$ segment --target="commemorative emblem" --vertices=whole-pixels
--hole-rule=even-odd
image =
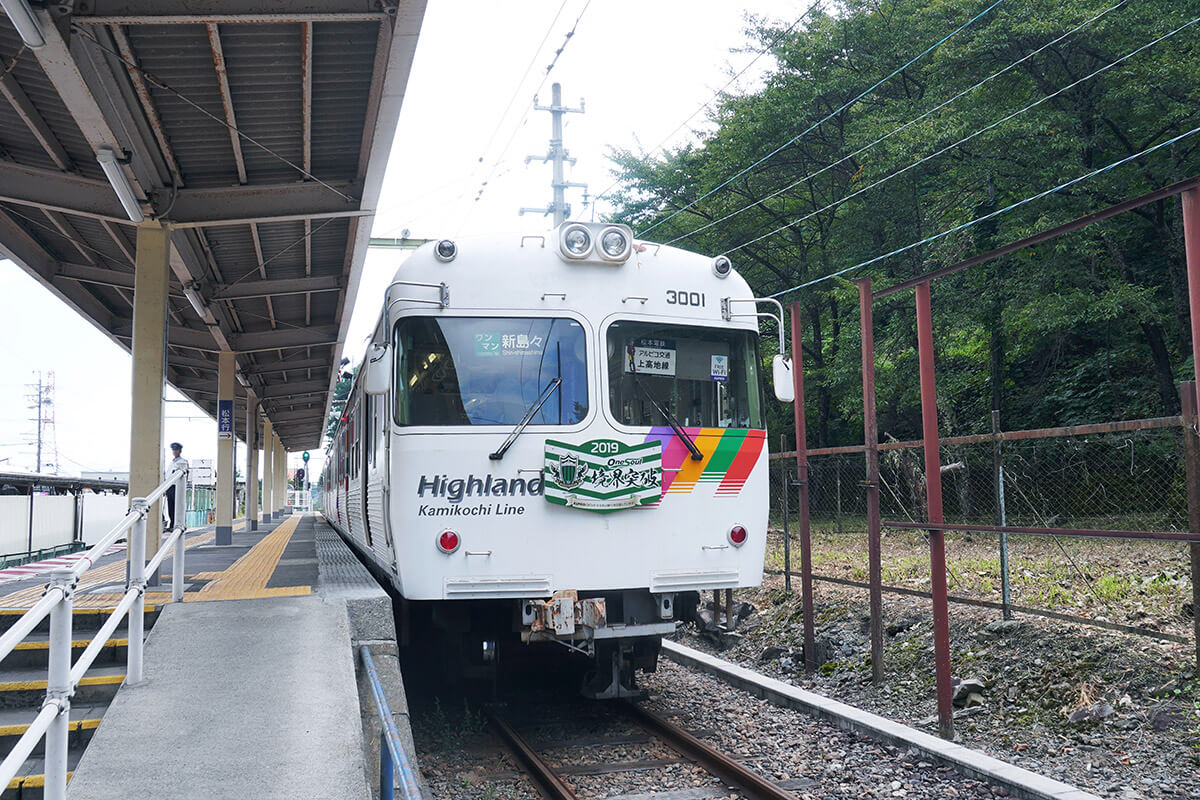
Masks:
[[[631,446],[615,440],[595,440],[578,444],[547,440],[545,445],[544,496],[548,503],[595,512],[604,513],[654,504],[662,499],[661,441],[656,440]]]

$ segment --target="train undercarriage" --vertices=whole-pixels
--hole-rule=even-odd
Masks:
[[[570,590],[557,592],[550,599],[474,600],[432,602],[400,600],[397,604],[397,627],[401,646],[438,660],[447,682],[495,684],[502,670],[521,669],[525,663],[546,655],[550,648],[570,651],[582,673],[579,687],[583,695],[596,700],[641,697],[636,674],[655,671],[663,637],[674,632],[677,623],[693,617],[699,597],[695,591],[653,595],[645,589],[579,593]]]

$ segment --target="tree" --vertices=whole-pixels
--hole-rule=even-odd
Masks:
[[[335,435],[337,427],[343,412],[351,389],[356,368],[342,371],[338,381],[335,385],[333,399],[330,406],[330,410],[324,434],[326,438],[331,438]]]
[[[776,63],[757,92],[720,98],[703,139],[654,159],[631,151],[612,152],[621,187],[614,218],[632,225],[643,237],[713,254],[728,252],[758,295],[772,294],[860,263],[987,215],[1192,129],[1200,93],[1200,68],[1190,27],[1136,53],[1140,47],[1185,25],[1192,15],[1170,0],[1154,0],[1113,8],[1104,0],[1009,0],[856,101],[858,96],[979,12],[979,4],[953,0],[846,0],[789,33],[780,25],[753,23],[748,34],[754,44],[771,46]],[[1190,341],[1180,211],[1173,198],[945,279],[934,284],[939,404],[948,434],[989,431],[991,408],[1003,410],[1005,427],[1059,425],[1178,412],[1176,384],[1189,370]],[[1200,168],[1199,135],[956,233],[911,248],[866,268],[878,289],[1195,174]],[[862,441],[858,288],[841,278],[785,295],[802,309],[809,432],[816,446]],[[904,440],[921,432],[912,294],[900,293],[875,304],[879,429]],[[790,431],[791,413],[777,408],[770,419]]]

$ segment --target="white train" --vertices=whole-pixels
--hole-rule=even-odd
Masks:
[[[553,641],[596,657],[597,667],[584,691],[600,698],[636,692],[635,669],[654,669],[662,636],[674,631],[677,615],[694,611],[698,591],[753,586],[761,581],[767,530],[768,469],[758,325],[760,303],[728,261],[636,240],[626,226],[567,222],[547,236],[493,237],[429,243],[404,260],[385,295],[382,312],[331,446],[322,480],[324,516],[400,596],[401,636],[434,636],[456,643],[475,663],[493,658],[497,640]],[[771,376],[779,399],[791,400],[790,359],[776,355]],[[785,351],[779,307],[780,353]]]

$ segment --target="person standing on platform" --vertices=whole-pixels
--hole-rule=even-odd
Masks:
[[[189,470],[189,462],[181,456],[182,446],[179,442],[169,444],[173,457],[167,467],[167,474],[177,470],[182,470],[186,475]],[[173,530],[176,526],[176,511],[175,506],[176,486],[173,482],[166,491],[165,496],[169,520],[167,530]],[[186,487],[186,476],[184,483]]]

